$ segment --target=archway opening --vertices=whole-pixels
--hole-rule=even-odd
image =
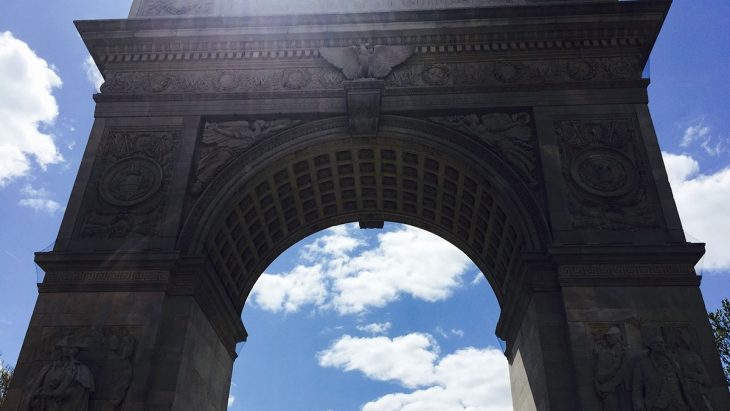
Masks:
[[[407,224],[439,237],[458,249],[483,273],[501,310],[497,334],[507,341],[507,353],[517,337],[526,301],[524,297],[525,275],[532,253],[541,253],[550,241],[544,211],[537,205],[541,192],[529,184],[530,178],[504,156],[499,156],[493,144],[476,136],[465,135],[432,122],[383,115],[378,138],[348,138],[347,118],[335,118],[306,123],[288,122],[291,128],[262,139],[240,154],[224,156],[226,166],[213,178],[202,178],[195,187],[199,195],[180,238],[180,246],[186,253],[203,257],[208,263],[209,274],[217,276],[234,309],[241,312],[255,285],[269,265],[292,245],[321,230],[342,224],[357,223],[366,227],[378,226],[384,222]],[[518,117],[520,133],[529,132],[529,114],[500,116],[508,122]],[[215,128],[237,126],[233,124],[207,122],[203,135]],[[211,158],[204,152],[198,156],[198,168]],[[520,375],[520,389],[529,389],[526,377]],[[434,344],[424,350],[433,356]],[[346,365],[333,362],[334,369]],[[367,289],[367,283],[361,283],[360,289]],[[261,129],[269,124],[262,120]]]
[[[499,304],[483,274],[464,253],[438,236],[416,227],[386,222],[383,230],[359,230],[356,224],[338,225],[309,236],[282,253],[261,275],[249,296],[242,316],[252,335],[240,352],[235,366],[230,401],[231,409],[334,409],[399,410],[408,408],[450,410],[465,407],[494,411],[512,410],[507,361],[494,334],[499,314]]]

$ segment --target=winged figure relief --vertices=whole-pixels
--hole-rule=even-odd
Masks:
[[[235,121],[219,123],[207,122],[202,135],[202,154],[198,161],[198,168],[196,177],[191,189],[192,194],[200,195],[209,182],[213,180],[222,169],[245,150],[256,142],[263,138],[274,135],[288,128],[301,124],[302,120],[279,119],[271,121],[260,120],[250,121]]]
[[[321,56],[331,64],[340,69],[348,80],[364,79],[382,79],[390,73],[393,68],[406,61],[415,51],[415,46],[391,46],[377,45],[373,47],[369,44],[361,44],[357,46],[326,48],[321,48],[319,51]]]

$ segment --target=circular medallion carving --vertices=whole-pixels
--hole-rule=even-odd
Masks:
[[[100,193],[103,199],[111,204],[119,206],[130,206],[143,202],[158,191],[162,183],[163,174],[162,169],[158,163],[148,158],[142,157],[134,157],[121,160],[112,165],[105,173],[100,184]]]
[[[613,59],[608,64],[608,69],[611,74],[615,77],[623,79],[630,78],[635,75],[638,76],[636,64],[629,60],[625,59]]]
[[[425,67],[422,73],[422,78],[425,83],[432,86],[439,86],[447,84],[449,80],[450,76],[450,72],[449,68],[445,65],[438,64],[436,65],[430,65]]]
[[[497,80],[504,83],[511,83],[519,80],[521,76],[522,72],[522,67],[517,64],[507,62],[503,62],[497,64],[494,69],[494,75]]]
[[[149,77],[147,85],[147,89],[155,93],[165,92],[170,86],[172,82],[170,76],[165,74],[153,74]]]
[[[222,72],[218,77],[216,83],[217,89],[221,91],[231,91],[237,88],[239,84],[240,80],[238,76],[231,72]]]
[[[593,79],[597,73],[597,69],[595,65],[591,62],[584,60],[579,60],[577,61],[569,61],[567,68],[567,72],[570,78],[580,81],[585,81]]]
[[[305,88],[309,84],[311,80],[311,76],[309,72],[305,70],[293,69],[295,70],[288,70],[284,71],[282,78],[282,86],[287,89],[292,90],[297,90]]]
[[[615,197],[629,193],[636,185],[636,170],[630,160],[620,153],[608,150],[590,150],[577,157],[571,168],[572,177],[581,188],[590,193],[604,197]]]

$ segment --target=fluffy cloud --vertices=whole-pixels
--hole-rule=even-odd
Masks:
[[[61,205],[57,202],[48,198],[50,194],[46,189],[35,189],[29,184],[20,189],[23,197],[19,202],[19,206],[27,207],[32,209],[37,212],[42,212],[52,214],[61,209]]]
[[[438,356],[438,346],[434,339],[428,334],[414,333],[392,339],[385,337],[361,338],[346,335],[337,340],[332,346],[318,354],[319,364],[323,367],[333,367],[348,371],[359,371],[375,381],[396,381],[405,386],[411,388],[421,387],[434,381],[433,371],[433,365]]]
[[[104,82],[104,79],[98,69],[92,57],[89,55],[83,64],[83,68],[86,75],[88,81],[95,87],[95,91],[98,92],[101,86]]]
[[[227,407],[229,408],[233,406],[235,402],[236,398],[235,396],[231,395],[230,394],[227,403]]]
[[[52,124],[58,114],[58,108],[52,90],[61,86],[62,81],[46,61],[36,55],[27,44],[17,39],[9,32],[2,32],[0,36],[0,186],[4,186],[12,179],[30,174],[32,159],[42,168],[63,161],[62,157],[53,140],[53,136],[43,131],[42,126]]]
[[[711,175],[701,174],[699,163],[689,155],[678,155],[664,152],[663,156],[673,193],[682,221],[683,227],[686,232],[700,241],[707,243],[707,252],[704,259],[704,269],[712,271],[724,270],[730,268],[730,245],[726,237],[730,229],[730,219],[727,212],[730,201],[730,166]]]
[[[362,411],[404,411],[409,410],[430,411],[511,411],[511,401],[507,361],[501,351],[491,348],[481,349],[467,347],[439,359],[439,347],[429,334],[414,333],[390,339],[385,337],[357,338],[346,335],[335,342],[327,349],[318,354],[319,364],[324,367],[333,367],[346,371],[359,371],[371,379],[379,381],[392,381],[414,391],[388,394],[364,405]]]
[[[274,275],[264,274],[259,278],[254,289],[253,297],[257,305],[262,309],[273,312],[296,312],[301,307],[308,304],[320,305],[324,304],[327,292],[323,271],[321,265],[307,266],[298,265],[290,273]]]
[[[430,302],[447,299],[462,283],[462,278],[468,267],[469,258],[459,250],[439,237],[423,230],[407,226],[378,235],[377,244],[372,248],[359,251],[365,244],[358,238],[354,226],[338,226],[329,230],[321,237],[303,247],[303,255],[311,264],[298,266],[288,273],[276,274],[263,273],[252,292],[252,301],[261,308],[275,312],[281,311],[295,312],[308,303],[322,309],[332,309],[341,314],[360,314],[372,308],[382,307],[404,295]]]

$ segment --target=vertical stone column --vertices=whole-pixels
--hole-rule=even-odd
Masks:
[[[553,241],[548,253],[554,265],[568,332],[567,339],[575,374],[574,394],[581,410],[631,410],[642,407],[651,409],[654,397],[661,388],[677,393],[675,400],[702,410],[730,409],[730,399],[724,381],[694,266],[704,252],[704,245],[686,243],[649,114],[644,104],[537,107],[535,112]]]
[[[509,361],[513,403],[514,411],[553,410],[580,410],[575,393],[576,382],[574,366],[572,360],[564,304],[551,261],[545,255],[524,255],[525,265],[512,276],[520,283],[513,284],[512,291],[505,299],[503,310],[497,330],[497,335],[507,342],[506,355]]]

